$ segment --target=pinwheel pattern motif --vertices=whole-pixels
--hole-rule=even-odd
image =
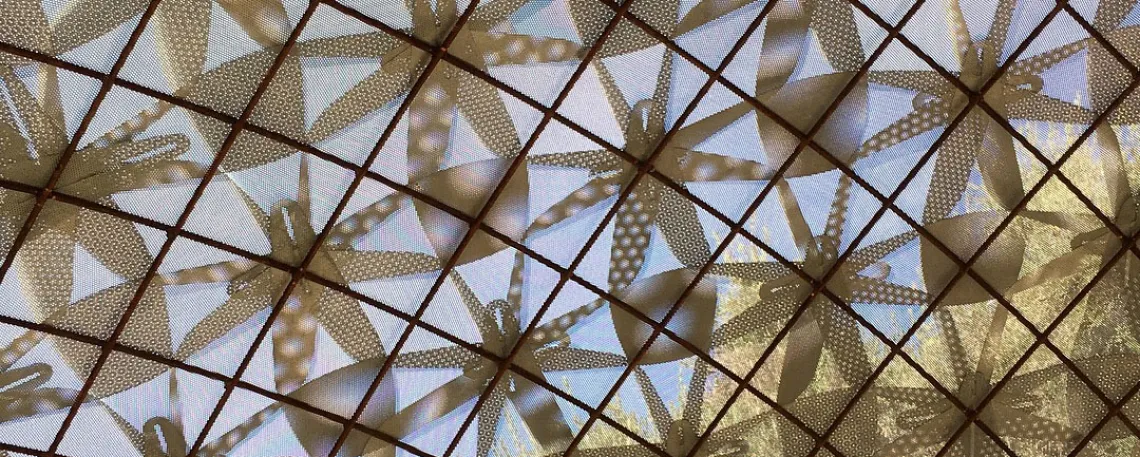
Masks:
[[[0,456],[618,457],[1140,456],[1140,93],[1140,0],[11,0],[0,2]]]

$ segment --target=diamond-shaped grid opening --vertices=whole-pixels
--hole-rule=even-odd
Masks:
[[[562,274],[480,230],[468,246],[471,255],[464,254],[429,304],[421,320],[470,343],[478,345],[494,354],[505,357],[516,345],[522,344],[520,357],[533,359],[540,348],[552,342],[544,338],[520,340],[522,334],[531,324],[536,314],[548,300],[561,278]],[[541,360],[528,362],[542,364]]]
[[[738,376],[744,377],[759,360],[776,335],[812,290],[811,285],[800,277],[792,268],[775,260],[763,249],[742,236],[738,236],[725,250],[706,276],[717,283],[716,319],[708,347],[708,355]],[[765,386],[770,385],[770,379],[756,382]]]
[[[753,378],[752,384],[800,419],[815,431],[822,434],[838,419],[846,404],[855,400],[857,389],[870,380],[871,375],[889,352],[889,348],[863,327],[852,315],[825,297],[819,296],[810,303],[807,309],[793,325],[774,353],[775,357],[769,358],[761,368],[761,372],[768,374],[765,378]]]
[[[511,229],[502,233],[524,242],[528,248],[561,266],[568,268],[631,181],[634,175],[634,166],[561,122],[551,121],[541,133],[513,180],[527,179],[520,184],[512,183],[512,199],[504,200],[495,213],[501,218],[486,221],[493,228]],[[520,235],[517,227],[511,224],[522,212],[526,215],[525,229]],[[518,201],[525,197],[525,204]]]
[[[986,92],[985,100],[994,110],[1007,118],[1015,129],[1026,137],[1029,143],[1053,160],[1065,153],[1079,135],[1089,129],[1131,82],[1132,76],[1122,64],[1100,44],[1083,34],[1084,30],[1069,15],[1059,15],[1041,34],[990,90]],[[1067,43],[1058,40],[1073,40]]]
[[[941,137],[946,136],[946,130],[965,106],[967,99],[953,84],[899,41],[895,40],[888,44],[881,55],[872,64],[867,75],[851,96],[859,97],[865,109],[852,111],[850,116],[832,116],[826,124],[836,131],[844,128],[849,129],[851,135],[846,144],[836,144],[840,149],[832,151],[873,187],[884,195],[891,194]]]
[[[541,120],[542,114],[530,105],[495,87],[488,82],[449,63],[440,62],[428,78],[403,116],[398,120],[391,136],[381,149],[371,170],[389,179],[406,184],[435,197],[452,201],[457,208],[473,216],[478,212],[495,187],[500,182],[513,159],[519,154]]]
[[[861,239],[859,234],[843,236],[848,255],[827,284],[828,289],[846,302],[877,333],[897,343],[913,325],[926,308],[930,306],[955,273],[954,264],[937,250],[926,249],[924,242],[925,238],[891,211],[885,211],[872,225],[864,226]],[[853,217],[872,217],[864,212],[848,212]]]
[[[866,392],[850,405],[847,414],[834,430],[828,439],[838,450],[848,455],[858,455],[866,453],[883,453],[887,455],[914,455],[933,456],[965,419],[964,414],[910,365],[900,358],[893,358]]]
[[[160,5],[147,25],[120,74],[123,79],[172,95],[235,117],[242,113],[300,19],[305,4],[295,2],[242,5],[216,0],[191,0],[182,2]]]
[[[221,164],[219,173],[207,185],[185,225],[189,231],[235,247],[293,265],[299,265],[313,246],[353,179],[353,173],[335,164],[294,149],[258,134],[246,132],[239,136]]]
[[[744,222],[743,227],[786,259],[796,263],[811,277],[821,279],[833,266],[852,239],[862,230],[883,203],[868,192],[857,182],[811,148],[802,150],[784,174],[763,184],[771,188],[758,205],[756,211]]]
[[[704,2],[682,3],[674,5],[663,5],[652,2],[635,0],[629,10],[656,31],[676,42],[682,49],[692,54],[708,66],[715,67],[725,58],[737,41],[742,39],[752,23],[767,5],[769,1],[757,0],[734,0],[726,2]]]
[[[1136,311],[1135,307],[1138,283],[1133,272],[1140,261],[1131,251],[1124,253],[1090,289],[1052,333],[1048,336],[1089,379],[1113,401],[1118,401],[1135,384],[1131,373],[1140,368],[1137,357],[1140,338],[1135,321]],[[1117,249],[1110,244],[1104,248],[1112,249],[1114,256]]]
[[[536,329],[513,362],[514,370],[522,370],[543,378],[550,385],[566,393],[592,408],[597,406],[612,387],[632,356],[645,344],[645,335],[619,327],[615,322],[632,316],[575,282],[568,282],[549,305],[547,311],[538,318]]]
[[[247,353],[290,279],[286,272],[225,251],[184,238],[178,238],[174,242],[132,315],[119,342],[126,346],[151,352],[228,376],[234,373]]]
[[[230,127],[217,120],[144,95],[115,86],[108,93],[56,185],[57,191],[172,225],[176,223],[187,203],[209,169]]]
[[[471,424],[461,437],[457,435],[451,455],[489,455],[500,457],[515,455],[546,455],[563,453],[589,417],[589,412],[562,397],[563,393],[550,390],[515,371],[507,371],[495,386],[487,386],[492,390],[479,410],[472,411]]]
[[[3,167],[0,178],[38,186],[47,184],[60,158],[68,147],[100,88],[100,81],[89,77],[5,53],[0,53],[0,58],[11,63],[0,71],[0,86],[4,102],[0,109],[0,136],[3,140]]]
[[[282,310],[271,325],[268,336],[253,353],[242,379],[254,385],[302,401],[322,410],[344,417],[352,416],[405,328],[408,322],[347,295],[309,281],[301,281],[284,304]],[[393,415],[394,406],[381,402],[372,402],[362,421],[366,423]],[[381,383],[376,394],[382,398],[395,396],[393,380],[389,378]]]
[[[1102,124],[1074,152],[1061,168],[1061,173],[1072,182],[1075,187],[1096,206],[1097,210],[1107,217],[1124,233],[1131,233],[1135,231],[1134,227],[1137,213],[1134,191],[1138,177],[1136,173],[1138,164],[1133,152],[1136,138],[1130,126],[1113,126]]]
[[[1016,234],[1017,239],[1024,240],[1015,245],[1023,254],[1021,264],[1010,264],[1012,270],[1003,275],[1007,279],[991,281],[995,286],[1004,283],[998,290],[1038,328],[1047,328],[1059,314],[1096,273],[1119,249],[1119,238],[1056,177],[1047,181],[1006,230]],[[1088,175],[1078,175],[1083,181]]]
[[[455,344],[421,328],[415,328],[393,362],[391,369],[382,380],[376,394],[369,399],[367,409],[377,411],[369,418],[362,417],[361,423],[368,428],[374,429],[435,455],[442,455],[459,432],[461,425],[471,413],[478,398],[494,375],[498,365],[463,347]]]
[[[140,455],[154,451],[175,452],[190,448],[224,391],[223,382],[115,351],[100,371],[85,402],[79,409],[60,446],[60,452],[75,456],[94,450],[133,450]],[[100,443],[97,448],[92,449],[92,443]],[[119,430],[129,431],[120,435]]]
[[[672,455],[687,452],[695,442],[696,434],[708,426],[712,418],[724,407],[738,384],[666,335],[660,335],[649,347],[644,358],[630,372],[605,408],[604,414],[627,427],[660,449]]]
[[[948,230],[945,226],[961,225],[966,222],[947,222],[951,220],[984,219],[996,225],[1006,213],[1014,209],[1043,173],[1045,164],[1023,147],[987,113],[981,108],[975,106],[947,137],[899,196],[895,204],[917,222],[926,225],[928,230],[936,234]],[[962,247],[961,250],[966,259],[977,249]],[[977,241],[984,240],[984,234]]]
[[[1030,34],[1046,17],[1055,4],[1048,2],[1017,0],[998,5],[973,2],[952,3],[948,2],[924,3],[903,29],[902,33],[937,64],[946,70],[957,75],[964,84],[974,90],[978,90],[1027,38]]]
[[[778,27],[772,29],[774,46],[779,49],[760,53],[760,60],[754,65],[742,64],[744,74],[733,80],[743,84],[762,103],[801,132],[809,132],[820,122],[824,122],[813,139],[830,153],[841,159],[853,153],[859,145],[860,133],[852,125],[858,125],[867,114],[867,79],[853,80],[859,69],[867,65],[870,57],[887,36],[887,32],[845,1],[819,9],[817,20],[827,16],[827,22],[800,22],[790,32],[790,37],[785,38]],[[758,69],[754,77],[749,77],[751,67]],[[795,9],[794,3],[789,2],[786,6]],[[745,55],[739,58],[750,59],[754,57]],[[795,15],[799,12],[790,11],[785,13]],[[825,116],[833,122],[824,121]]]
[[[309,270],[325,279],[348,286],[353,290],[412,315],[423,302],[442,269],[457,248],[468,228],[466,223],[449,212],[402,193],[366,177],[350,198],[338,221],[333,225],[323,246],[317,252]],[[472,253],[478,253],[477,246],[484,246],[485,236],[475,236],[469,245]],[[499,245],[490,246],[501,250]]]
[[[1034,335],[1001,305],[992,301],[953,306],[947,305],[940,306],[924,321],[904,347],[907,355],[940,384],[964,404],[978,400],[979,387],[995,384],[1007,374],[1015,362],[1028,350],[1035,339]]]
[[[367,159],[428,62],[429,55],[400,39],[370,26],[327,5],[320,5],[316,10],[255,109],[251,122],[323,150],[361,166]]]
[[[776,111],[802,131],[807,131],[810,127],[885,37],[887,33],[855,6],[845,1],[827,1],[810,11],[791,1],[780,1],[776,3],[760,28],[751,35],[724,73],[725,78]],[[899,10],[899,17],[909,6],[895,0],[872,2],[872,9],[883,7]],[[813,99],[813,106],[791,101]],[[891,8],[887,3],[900,5]],[[855,106],[844,101],[849,108]]]
[[[1062,13],[1049,23],[1042,33],[985,95],[985,102],[1008,120],[1031,144],[1054,161],[1071,147],[1075,139],[1092,125],[1122,93],[1131,81],[1132,75],[1112,54],[1085,33],[1081,26],[1066,13]]]
[[[993,396],[993,400],[980,411],[979,420],[1005,441],[1015,453],[1022,454],[1032,449],[1051,454],[1068,454],[1079,439],[1085,436],[1108,412],[1107,407],[1070,368],[1045,347],[1040,345],[1028,358],[1025,364],[1015,373],[1007,384]],[[984,385],[985,389],[979,391],[987,393],[992,386]]]
[[[587,70],[575,85],[558,112],[613,145],[625,149],[630,155],[643,159],[649,155],[668,129],[673,126],[707,80],[709,75],[624,18],[604,43]]]
[[[770,179],[774,177],[779,168],[792,153],[799,142],[797,138],[761,111],[755,108],[719,83],[715,83],[663,150],[654,163],[655,170],[686,187],[692,194],[731,219],[738,220]]]
[[[0,439],[6,442],[17,443],[30,448],[45,450],[51,445],[98,357],[100,348],[73,340],[6,324],[0,324],[0,339],[3,343],[0,365],[5,384],[4,391],[15,395],[6,407],[5,419],[0,425]]]
[[[590,48],[595,46],[606,24],[611,20],[614,12],[603,4],[595,0],[553,3],[539,0],[527,0],[512,6],[513,10],[505,8],[477,8],[448,52],[482,70],[491,76],[546,106],[550,106],[569,81]]]
[[[16,255],[3,285],[15,299],[3,308],[6,315],[51,325],[101,339],[109,337],[127,308],[166,236],[162,232],[102,213],[64,203],[47,201]]]
[[[712,253],[730,230],[721,220],[705,211],[692,201],[652,176],[645,176],[635,186],[576,269],[577,274],[593,284],[604,289],[656,319],[660,320],[689,284],[694,280],[699,269],[710,260]],[[708,302],[715,288],[711,280],[702,279],[693,292],[690,301]]]
[[[1131,45],[1129,37],[1140,23],[1140,18],[1134,6],[1127,3],[1105,0],[1082,0],[1071,2],[1071,6],[1084,21],[1090,26],[1092,30],[1099,34],[1122,54],[1127,60],[1135,65],[1140,59],[1136,47]]]

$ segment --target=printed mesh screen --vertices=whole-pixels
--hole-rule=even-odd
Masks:
[[[0,14],[0,456],[627,457],[1140,456],[1140,188],[1140,3],[1127,0],[3,0]]]

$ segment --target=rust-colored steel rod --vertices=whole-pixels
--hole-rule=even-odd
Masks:
[[[915,47],[906,40],[905,36],[900,35],[899,39],[905,43],[903,44],[908,44],[915,52],[917,54],[933,67],[941,71],[945,75],[949,75],[949,73],[943,70],[932,62],[934,61],[920,51],[922,50],[915,49]],[[748,98],[749,96],[745,93],[734,86],[731,81],[727,81],[722,78],[721,82],[742,97],[756,105],[758,110],[765,111],[763,107],[753,100]],[[828,158],[835,165],[846,173],[856,178],[858,176],[854,176],[854,172],[849,169],[846,164],[842,163],[834,158],[833,155],[829,154],[825,149],[818,148],[825,153],[825,158]],[[887,24],[871,12],[864,5],[854,2],[856,6],[861,8],[864,12],[876,19],[880,26],[888,29],[891,25]],[[929,380],[934,380],[919,366],[914,366],[919,372],[921,374]],[[939,245],[941,244],[936,238],[933,242],[942,250],[945,252],[946,250],[944,245]],[[870,187],[860,179],[856,179],[856,182],[860,184],[864,189]],[[902,214],[903,218],[912,226],[916,226],[916,224],[912,221],[904,214]],[[870,189],[871,193],[881,200],[883,199],[874,189]],[[693,59],[692,61],[699,67],[706,68],[700,62]],[[920,227],[916,227],[920,233],[925,232],[925,229],[919,226]],[[844,305],[841,307],[849,309],[850,307],[840,301],[839,300],[839,304]],[[648,28],[648,26],[642,27],[651,33],[656,32]],[[957,83],[959,86],[963,85],[955,78],[952,82]],[[934,384],[936,388],[941,387],[935,381]],[[938,389],[945,394],[947,393],[943,388]],[[896,213],[900,213],[896,208],[892,208]],[[909,359],[909,357],[903,354],[904,359]],[[1015,315],[1021,315],[1015,309]],[[1024,41],[1027,42],[1031,41],[1031,38]],[[954,258],[956,260],[960,263],[960,259]],[[797,132],[793,129],[789,129],[795,132]],[[954,78],[951,74],[949,77]],[[993,293],[991,287],[991,295]],[[914,363],[910,363],[911,365],[915,365]],[[954,399],[952,395],[950,399]],[[925,236],[929,234],[924,233]],[[1087,134],[1092,132],[1086,132]],[[826,289],[823,291],[826,293]]]
[[[116,85],[228,124],[236,123],[236,118],[208,107],[149,88],[121,78],[115,78]],[[308,153],[354,173],[360,166],[313,146],[255,124],[246,124],[245,130],[270,138],[292,148]],[[437,199],[368,169],[367,177],[432,205],[469,224],[474,218]],[[0,51],[45,63],[91,77],[103,77],[101,73],[53,57],[0,42]],[[444,60],[464,70],[538,110],[545,109],[540,103],[495,79],[464,61],[445,54]],[[599,145],[635,166],[639,166],[642,161],[555,112],[553,118],[577,133]],[[650,169],[649,174],[659,179],[662,183],[681,194],[728,226],[736,222],[693,194],[658,170]],[[383,26],[378,21],[334,2],[327,3],[370,25]],[[787,121],[769,111],[761,110],[786,129],[802,139],[802,135]],[[682,49],[675,47],[669,47],[684,58],[705,65]],[[748,231],[739,233],[757,245],[765,244]],[[491,231],[491,227],[484,227],[484,231]],[[724,79],[718,79],[723,85]]]
[[[304,13],[252,95],[241,116],[231,127],[230,131],[217,152],[214,159],[191,196],[174,227],[179,230],[183,229],[197,203],[204,194],[209,183],[219,170],[222,163],[251,116],[257,103],[268,88],[274,75],[284,62],[290,50],[299,37],[301,31],[315,10],[315,3],[311,3]],[[76,401],[64,422],[49,452],[53,454],[63,439],[68,428],[97,379],[102,367],[113,351],[118,339],[126,328],[131,317],[141,301],[162,263],[177,238],[175,234],[168,234],[167,238],[139,284],[135,293],[103,347],[99,356],[78,396]],[[154,4],[150,10],[151,14],[158,4]]]
[[[800,316],[804,313],[816,294],[822,292],[826,293],[824,286],[859,245],[861,241],[874,227],[876,223],[887,212],[887,206],[883,205],[872,216],[841,255],[836,259],[835,263],[822,278],[788,321],[775,336],[774,341],[763,353],[744,378],[745,384],[749,384],[782,339],[792,328]],[[975,97],[957,115],[898,184],[887,200],[893,203],[920,171],[924,165],[947,139],[956,127],[966,118],[970,107],[978,101]],[[712,433],[717,425],[729,411],[735,399],[745,390],[741,385],[731,396],[712,421],[691,452],[690,457]],[[883,335],[852,308],[841,300],[831,300],[838,306],[853,317],[885,343],[894,351],[898,344]],[[934,300],[936,304],[957,279],[953,279]],[[951,395],[948,399],[962,408],[961,403]],[[923,370],[919,373],[929,380],[934,379]],[[859,398],[858,394],[853,397],[852,403]],[[908,13],[902,20],[910,18]],[[937,381],[932,381],[933,385],[938,386]],[[896,38],[900,35],[896,34],[890,38]]]
[[[102,78],[101,86],[85,115],[59,159],[48,181],[37,197],[34,205],[14,241],[9,252],[0,268],[0,281],[3,281],[16,256],[26,239],[43,207],[61,178],[64,171],[71,158],[77,150],[81,141],[107,95],[113,87],[113,81],[125,64],[132,50],[137,43],[149,20],[157,9],[160,0],[150,0],[108,74]],[[75,401],[61,425],[47,452],[54,454],[63,439],[69,425],[73,420],[84,398],[88,392],[95,373],[105,357],[97,360],[90,379],[80,390]]]
[[[753,202],[740,220],[733,223],[729,232],[713,254],[707,260],[660,321],[660,327],[656,327],[645,343],[634,356],[602,400],[595,413],[588,418],[582,429],[570,444],[567,453],[572,452],[587,432],[596,417],[616,395],[625,380],[633,371],[638,362],[646,355],[661,332],[660,328],[664,328],[679,309],[701,279],[715,263],[717,259],[731,243],[733,237],[742,231],[743,226],[785,172],[807,146],[807,141],[801,141],[797,147],[762,192]],[[667,146],[672,136],[696,107],[707,92],[717,81],[717,77],[727,68],[735,54],[750,39],[751,31],[742,36],[735,45],[731,54],[724,59],[676,122],[674,128],[669,131],[649,159],[651,162]],[[885,49],[890,40],[885,40],[874,52],[870,58],[844,87],[806,135],[809,140],[825,125],[827,120],[839,106],[848,93],[854,88],[876,59]],[[760,15],[751,26],[758,27],[765,17]],[[775,2],[765,6],[771,7]]]
[[[233,381],[236,386],[276,401],[290,405],[335,421],[342,424],[347,424],[347,420],[315,406],[242,380],[146,350],[120,343],[116,346],[115,351],[165,365],[197,375],[226,383]],[[96,346],[102,345],[106,341],[94,337],[48,324],[32,322],[0,314],[0,323],[35,331],[56,337],[69,339]],[[512,367],[518,375],[524,377],[549,390],[567,402],[583,409],[592,408],[579,399],[559,390],[540,377],[524,370]],[[391,441],[395,439],[359,424],[354,424],[356,429],[370,434],[378,438],[391,442],[398,447],[422,455],[422,451],[405,443]],[[421,327],[456,345],[471,345],[428,323],[422,323]],[[626,434],[641,444],[649,446],[648,442],[620,424],[608,418],[603,418],[609,425]],[[478,346],[468,348],[482,356],[500,363],[501,357]],[[358,293],[353,293],[352,298],[362,301],[369,300]],[[42,451],[43,456],[52,455]]]
[[[196,455],[203,445],[210,429],[220,414],[233,390],[252,360],[255,354],[274,324],[277,317],[292,295],[294,290],[304,277],[308,267],[347,204],[355,190],[366,176],[366,172],[398,124],[401,117],[407,111],[439,61],[439,57],[445,49],[442,45],[439,50],[433,51],[431,59],[424,70],[419,76],[405,99],[374,146],[363,166],[355,170],[354,179],[338,203],[332,214],[310,247],[298,268],[294,271],[279,300],[275,303],[269,316],[258,333],[234,375],[234,379],[226,385],[226,389],[191,450],[189,455]],[[447,39],[444,46],[452,40],[477,4],[477,0],[469,6],[467,11],[457,21]],[[322,2],[318,0],[312,0],[306,14],[311,14]],[[349,430],[356,421],[351,420],[345,424],[345,430]],[[386,441],[395,444],[400,444],[398,439],[387,437]],[[298,35],[305,24],[297,26]],[[394,360],[394,353],[388,360]]]
[[[160,0],[151,0],[144,11],[109,72],[104,75],[97,72],[87,75],[101,80],[100,87],[93,100],[65,149],[61,154],[47,182],[37,196],[36,200],[25,222],[15,237],[13,244],[0,267],[0,282],[5,277],[13,262],[16,254],[26,239],[45,203],[55,189],[67,165],[79,146],[104,99],[113,87],[118,74],[125,64],[132,50],[138,41],[150,18],[154,13]],[[59,126],[65,130],[67,126]]]
[[[526,156],[536,143],[540,136],[571,92],[575,84],[587,70],[592,61],[622,20],[621,12],[629,8],[635,0],[626,0],[619,11],[608,23],[588,49],[578,66],[549,107],[543,111],[543,117],[520,152],[520,158]],[[445,451],[442,457],[451,457],[466,431],[477,417],[481,409],[492,395],[503,377],[512,365],[515,358],[529,337],[529,333],[540,320],[542,309],[532,318],[532,322],[513,344],[512,348],[498,365],[494,375],[487,383],[487,387],[477,399],[474,405]],[[571,265],[569,269],[562,272],[549,297],[548,302],[554,298],[568,280],[575,265]],[[499,184],[504,186],[506,178]]]

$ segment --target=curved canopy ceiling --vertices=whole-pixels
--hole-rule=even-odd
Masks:
[[[5,0],[0,15],[0,455],[137,457],[236,456],[660,456],[664,457],[825,456],[1138,456],[1140,367],[1139,128],[1140,9],[1134,0],[156,0]]]

